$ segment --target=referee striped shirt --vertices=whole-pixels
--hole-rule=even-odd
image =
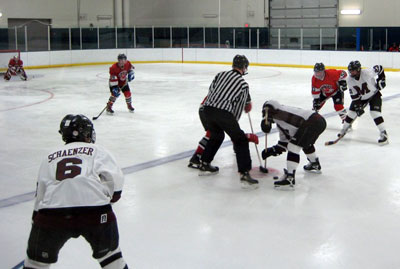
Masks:
[[[246,104],[251,101],[248,84],[241,75],[239,71],[232,69],[234,70],[219,72],[215,77],[209,88],[209,92],[205,101],[204,106],[209,106],[228,111],[228,112],[232,113],[236,120],[239,120],[243,110]]]

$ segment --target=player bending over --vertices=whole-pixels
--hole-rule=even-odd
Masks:
[[[348,66],[348,70],[350,77],[348,80],[349,89],[352,100],[350,107],[341,131],[337,137],[344,136],[355,119],[364,113],[364,109],[368,104],[370,108],[370,114],[374,121],[380,133],[378,141],[380,145],[388,144],[388,137],[381,111],[382,111],[382,96],[381,91],[386,85],[385,75],[383,67],[380,65],[376,65],[370,69],[361,69],[361,65],[359,61],[351,61]]]
[[[132,107],[132,103],[131,92],[129,87],[128,82],[131,82],[134,78],[134,66],[127,59],[126,54],[118,54],[118,62],[113,64],[110,68],[110,76],[109,83],[110,91],[111,95],[107,104],[107,114],[113,115],[114,111],[112,108],[113,104],[120,95],[120,91],[122,91],[124,95],[128,110],[131,112],[134,112],[134,108]]]
[[[302,149],[306,155],[310,163],[303,167],[305,171],[320,173],[321,167],[319,160],[316,154],[314,145],[319,136],[326,129],[326,121],[321,115],[313,111],[282,105],[276,101],[271,100],[265,102],[262,109],[263,117],[261,124],[263,132],[268,133],[271,131],[272,123],[276,123],[280,137],[278,143],[274,146],[262,151],[262,158],[265,159],[271,156],[277,156],[287,151],[287,167],[284,171],[284,175],[278,180],[274,182],[274,188],[286,188],[293,189],[295,185],[295,173],[300,161],[300,150]]]
[[[8,69],[4,76],[4,78],[7,82],[8,81],[10,80],[12,76],[14,76],[18,75],[20,78],[20,79],[25,81],[27,80],[27,76],[25,71],[23,67],[23,61],[17,56],[15,56],[9,60]]]
[[[102,147],[94,145],[96,137],[92,122],[86,117],[82,115],[69,115],[65,116],[61,122],[59,131],[65,144],[51,151],[43,160],[39,171],[32,223],[32,227],[28,241],[27,256],[24,262],[24,268],[49,268],[51,264],[57,262],[59,251],[70,238],[84,237],[91,245],[93,258],[97,259],[102,268],[113,269],[124,269],[128,268],[122,256],[119,246],[119,237],[116,217],[112,209],[111,203],[117,202],[121,196],[123,181],[123,174],[112,155]]]
[[[314,66],[314,74],[312,78],[312,87],[313,105],[313,109],[317,112],[322,108],[325,103],[327,99],[332,98],[334,104],[334,108],[340,117],[343,123],[347,113],[344,107],[344,91],[347,90],[347,84],[346,80],[347,74],[344,70],[326,69],[323,63],[316,63]]]

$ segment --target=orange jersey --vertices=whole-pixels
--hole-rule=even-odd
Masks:
[[[347,74],[344,70],[328,69],[326,70],[325,71],[325,76],[323,80],[319,80],[314,75],[312,78],[312,94],[314,98],[318,98],[322,95],[327,98],[328,98],[333,95],[337,92],[339,88],[338,85],[338,81],[342,80],[346,80]]]
[[[110,76],[109,83],[110,87],[118,85],[121,89],[128,81],[128,72],[132,69],[134,69],[133,65],[128,61],[127,60],[125,64],[122,69],[118,64],[118,63],[113,64],[110,68]]]

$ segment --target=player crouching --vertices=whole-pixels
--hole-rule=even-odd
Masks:
[[[134,112],[134,108],[132,107],[132,103],[131,92],[129,87],[128,82],[131,82],[134,78],[134,66],[127,59],[126,54],[118,54],[118,62],[113,64],[110,68],[110,76],[109,83],[110,91],[111,95],[107,104],[107,112],[109,115],[113,115],[114,111],[112,107],[117,98],[120,96],[120,91],[122,91],[125,97],[125,99],[129,112]]]
[[[20,79],[25,81],[27,80],[27,76],[23,67],[23,61],[17,56],[15,56],[9,60],[8,69],[4,76],[4,78],[7,82],[8,81],[10,80],[12,76],[16,76],[17,74],[20,78]]]

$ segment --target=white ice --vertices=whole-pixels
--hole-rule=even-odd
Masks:
[[[197,114],[199,104],[207,93],[209,84],[217,72],[229,69],[226,65],[162,64],[136,64],[136,80],[131,83],[135,113],[128,113],[124,100],[120,97],[115,106],[115,116],[103,115],[94,122],[97,135],[97,142],[110,150],[126,173],[123,197],[115,206],[120,232],[120,245],[125,259],[131,268],[373,268],[400,268],[400,232],[400,181],[399,172],[400,116],[399,73],[387,72],[387,86],[383,91],[383,114],[391,143],[382,147],[377,144],[379,133],[368,111],[354,123],[352,132],[336,145],[324,146],[324,142],[335,139],[341,125],[339,117],[334,113],[332,100],[328,101],[320,113],[326,116],[328,126],[315,145],[324,171],[320,175],[304,173],[302,166],[308,162],[303,152],[296,176],[296,190],[289,192],[273,190],[273,176],[281,174],[286,162],[286,155],[268,159],[269,175],[258,172],[259,162],[254,145],[250,144],[253,163],[252,175],[260,180],[260,188],[256,190],[241,190],[232,145],[220,148],[213,163],[220,167],[220,174],[208,177],[198,177],[197,171],[187,168],[189,157],[204,133]],[[109,98],[107,65],[84,67],[26,70],[30,79],[24,82],[16,78],[9,82],[0,81],[0,217],[0,234],[2,249],[0,253],[0,268],[11,268],[23,261],[30,228],[36,177],[41,158],[51,149],[63,143],[57,129],[63,116],[70,113],[81,113],[91,118],[102,110]],[[261,106],[268,99],[275,99],[284,104],[310,109],[312,105],[311,88],[312,69],[250,67],[247,79],[254,105],[250,116],[256,133],[260,132]],[[51,268],[101,268],[91,256],[90,248],[83,238],[69,240],[60,253],[58,263]],[[245,132],[250,132],[249,116],[243,113],[240,124]],[[268,145],[274,145],[278,138],[277,133],[268,135]],[[156,161],[169,160],[169,156],[175,156],[177,160],[164,163]],[[346,92],[345,106],[350,104],[350,93]],[[259,151],[264,147],[264,137],[260,137]],[[151,167],[140,165],[148,161]]]

